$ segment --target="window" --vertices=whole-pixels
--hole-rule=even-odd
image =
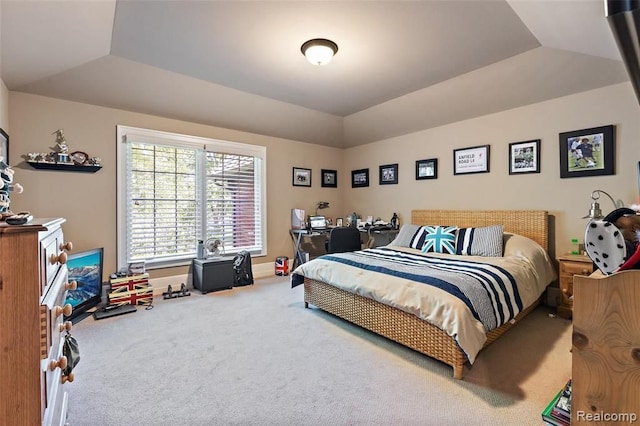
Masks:
[[[126,267],[129,262],[144,261],[148,268],[187,265],[196,254],[198,240],[220,240],[224,253],[231,255],[245,249],[255,255],[266,255],[266,222],[264,216],[266,193],[266,148],[257,146],[122,126],[117,127],[118,183],[118,268]]]

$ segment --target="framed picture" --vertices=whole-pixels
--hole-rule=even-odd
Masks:
[[[454,175],[462,174],[483,173],[489,173],[490,148],[489,144],[480,146],[454,150],[453,153]]]
[[[415,166],[415,180],[437,179],[437,159],[433,159],[417,160]]]
[[[562,133],[559,134],[560,144],[560,177],[564,178],[609,175],[615,174],[614,167],[615,150],[614,135],[614,125],[608,125],[606,126],[598,127]]]
[[[293,171],[292,184],[294,186],[300,186],[311,187],[311,169],[301,168],[297,167],[293,167]]]
[[[337,171],[335,170],[330,170],[322,169],[321,172],[322,176],[321,187],[327,187],[336,188],[337,186]]]
[[[509,145],[509,174],[540,173],[540,139],[527,141],[511,143]]]
[[[398,163],[395,164],[383,165],[379,167],[379,185],[394,184],[398,184]]]
[[[338,227],[342,227],[343,225],[343,218],[336,218],[336,226]]]
[[[369,187],[369,168],[365,169],[360,169],[351,171],[352,179],[352,188],[363,187]]]
[[[9,137],[7,133],[2,129],[0,127],[0,160],[4,160],[4,161],[8,166],[9,164]]]

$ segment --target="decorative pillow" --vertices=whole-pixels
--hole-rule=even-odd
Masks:
[[[466,228],[460,228],[457,234],[455,250],[455,254],[491,257],[503,257],[503,225],[493,225],[488,227]]]
[[[420,225],[408,224],[402,225],[398,234],[394,240],[390,244],[390,245],[402,247],[411,247],[411,242],[416,233],[420,229]]]
[[[422,252],[430,252],[455,254],[455,242],[457,226],[421,226],[411,240],[410,247],[422,250]]]

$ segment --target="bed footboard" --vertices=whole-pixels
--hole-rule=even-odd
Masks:
[[[304,297],[305,305],[311,304],[337,316],[445,363],[452,366],[454,370],[454,378],[462,379],[463,366],[467,359],[465,355],[454,340],[440,329],[408,313],[361,296],[348,292],[318,281],[305,278],[304,287]]]
[[[319,281],[305,278],[304,283],[304,303],[306,308],[311,304],[321,309],[387,338],[447,364],[453,367],[453,378],[462,380],[463,368],[467,358],[454,339],[437,327],[430,324],[411,314],[373,300],[340,289]],[[541,302],[541,297],[538,301],[522,311],[513,321],[487,333],[487,339],[484,348],[494,341],[535,308]]]

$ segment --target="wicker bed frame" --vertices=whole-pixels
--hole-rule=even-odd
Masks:
[[[373,300],[337,288],[322,282],[305,278],[304,283],[304,302],[306,308],[311,304],[323,310],[452,366],[454,379],[462,379],[464,365],[467,358],[454,339],[437,327],[426,322],[413,315]],[[502,224],[506,232],[519,234],[531,238],[548,251],[548,215],[546,211],[528,210],[458,211],[438,210],[412,210],[412,223],[420,225],[456,225],[460,227],[475,227]],[[494,341],[534,309],[540,302],[541,298],[522,311],[514,320],[488,333],[485,347]]]

